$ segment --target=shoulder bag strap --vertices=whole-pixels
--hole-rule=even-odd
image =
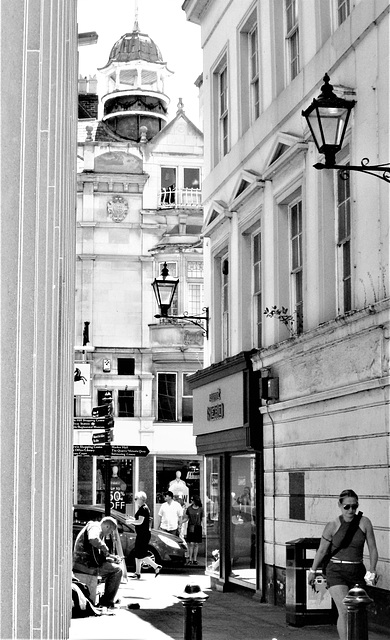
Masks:
[[[347,547],[350,543],[354,535],[358,529],[359,525],[363,512],[360,511],[356,516],[354,520],[350,524],[346,530],[344,536],[340,542],[337,548],[332,551],[332,556],[336,555],[340,549]]]

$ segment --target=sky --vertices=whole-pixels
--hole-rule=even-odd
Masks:
[[[99,37],[97,44],[79,47],[79,72],[82,76],[99,75],[97,69],[107,63],[110,51],[115,42],[124,34],[133,31],[136,5],[138,4],[138,20],[140,31],[149,35],[159,48],[169,70],[175,73],[165,81],[165,91],[171,100],[169,107],[169,120],[176,115],[178,99],[183,98],[185,115],[199,127],[199,113],[198,90],[194,83],[202,71],[202,53],[200,43],[200,26],[187,22],[185,13],[181,8],[184,0],[78,0],[78,33],[96,31]]]

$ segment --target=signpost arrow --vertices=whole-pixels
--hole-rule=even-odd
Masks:
[[[149,453],[149,449],[145,446],[136,446],[101,444],[94,444],[90,445],[74,445],[73,450],[75,456],[89,456],[93,455],[100,456],[105,456],[110,455],[114,457],[146,457]],[[95,434],[98,436],[101,434]]]
[[[93,444],[104,443],[109,443],[111,440],[110,436],[110,432],[99,432],[95,434],[92,434],[92,440]]]
[[[74,417],[74,429],[99,429],[104,428],[105,422],[104,418],[80,417]]]
[[[116,445],[112,445],[111,448],[112,452],[112,456],[125,456],[146,457],[149,453],[149,449],[145,446],[138,446]]]

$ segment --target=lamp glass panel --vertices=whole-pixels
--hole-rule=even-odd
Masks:
[[[314,141],[318,149],[320,149],[324,143],[324,141],[319,123],[318,118],[317,111],[315,108],[307,117],[307,119],[313,135]]]
[[[159,295],[161,305],[170,305],[172,300],[177,283],[176,281],[159,281],[158,285]]]
[[[348,110],[343,108],[320,108],[318,110],[321,121],[324,138],[324,143],[327,145],[332,145],[339,146],[342,140],[342,136],[348,113]]]

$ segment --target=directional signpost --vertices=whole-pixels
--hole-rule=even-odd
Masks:
[[[110,515],[110,508],[111,498],[110,494],[111,474],[111,457],[146,457],[149,453],[149,449],[145,446],[138,446],[116,445],[111,444],[113,437],[113,429],[114,425],[113,412],[113,406],[111,393],[107,391],[103,400],[103,405],[93,408],[92,413],[92,417],[82,417],[74,418],[74,429],[85,429],[100,430],[99,432],[92,434],[92,445],[74,445],[74,456],[104,456],[105,460],[105,516]]]

